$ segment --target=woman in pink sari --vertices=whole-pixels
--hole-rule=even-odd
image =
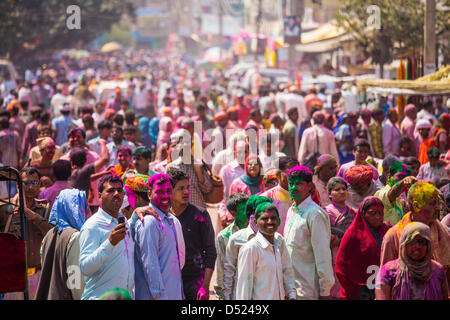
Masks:
[[[333,271],[335,266],[336,258],[340,243],[345,232],[353,221],[356,215],[356,211],[350,207],[346,205],[346,200],[348,197],[348,192],[347,190],[348,186],[344,179],[337,177],[332,177],[327,184],[327,191],[332,203],[325,207],[325,210],[328,214],[330,219],[331,233],[331,245],[332,253]],[[340,298],[340,284],[335,273],[335,283],[330,292],[330,296],[337,298]]]

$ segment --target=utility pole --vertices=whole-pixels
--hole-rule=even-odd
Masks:
[[[287,2],[291,5],[287,8],[286,8],[289,13],[288,15],[293,16],[300,16],[300,29],[301,27],[302,20],[304,16],[304,0],[291,0]],[[296,60],[296,52],[295,48],[296,44],[289,44],[288,52],[289,70],[289,74],[291,78],[295,78]]]
[[[262,19],[262,0],[258,0],[258,9],[256,19],[256,45],[254,54],[254,58],[255,62],[258,62],[258,48],[259,36],[261,27]]]
[[[222,1],[224,0],[220,0],[218,1],[219,19],[219,60],[222,61],[223,53],[222,45],[223,37],[223,10]]]
[[[425,10],[424,41],[424,75],[432,73],[436,71],[436,35],[435,28],[436,4],[435,0],[426,0],[425,6]]]

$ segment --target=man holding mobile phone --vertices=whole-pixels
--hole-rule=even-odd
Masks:
[[[123,183],[119,176],[112,175],[106,175],[100,180],[98,188],[100,199],[100,207],[96,214],[86,221],[80,232],[80,257],[79,261],[81,272],[85,277],[86,285],[81,300],[90,300],[99,299],[101,295],[109,290],[119,288],[126,290],[132,295],[134,290],[134,242],[128,231],[128,224],[121,213],[119,213],[124,198]]]

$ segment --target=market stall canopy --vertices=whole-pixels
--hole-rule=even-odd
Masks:
[[[325,52],[334,50],[341,46],[341,42],[347,40],[351,39],[351,34],[346,33],[344,29],[337,26],[334,20],[322,25],[314,30],[302,33],[301,38],[301,44],[296,46],[296,50],[303,52],[308,52],[312,53],[317,52]]]
[[[302,33],[301,38],[301,43],[302,45],[319,41],[327,40],[341,36],[346,34],[345,29],[341,28],[336,25],[334,20],[333,20],[313,30],[308,32]]]
[[[392,94],[418,95],[423,94],[445,94],[450,93],[450,65],[442,67],[439,71],[414,80],[396,80],[374,79],[358,79],[357,82],[358,86],[362,89],[366,89],[369,91],[377,93]]]
[[[105,53],[121,50],[123,46],[116,42],[109,42],[102,46],[101,51]]]

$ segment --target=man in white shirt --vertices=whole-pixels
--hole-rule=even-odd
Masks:
[[[289,93],[284,95],[282,99],[285,108],[284,109],[284,114],[286,114],[286,111],[290,109],[295,106],[298,110],[298,115],[297,126],[300,127],[300,125],[305,119],[309,117],[304,100],[304,98],[299,94],[298,93],[298,88],[294,85],[289,88]]]
[[[52,113],[54,118],[58,117],[61,115],[60,110],[60,106],[67,102],[67,98],[66,96],[62,94],[63,86],[62,82],[56,85],[56,93],[52,98],[50,102],[51,110]]]
[[[133,109],[134,107],[136,113],[139,114],[143,115],[144,114],[149,102],[149,96],[148,92],[146,88],[146,84],[142,83],[140,86],[140,91],[136,93],[135,94],[133,98]]]
[[[329,217],[327,213],[311,199],[310,193],[313,186],[312,179],[312,173],[307,167],[301,166],[297,166],[288,171],[289,190],[294,202],[288,213],[288,218],[284,232],[287,249],[291,258],[294,271],[294,275],[297,299],[300,300],[307,300],[328,299],[330,295],[330,291],[335,282],[333,273],[330,243],[331,234]]]
[[[398,120],[398,116],[397,112],[394,108],[390,108],[387,112],[387,119],[383,125],[382,129],[382,133],[383,149],[385,157],[391,154],[395,155],[399,155],[401,133],[399,129],[396,124]]]
[[[291,261],[283,238],[277,231],[280,220],[277,209],[272,203],[266,202],[258,205],[255,212],[255,219],[258,230],[255,236],[241,248],[238,258],[238,271],[236,289],[236,300],[283,300],[287,297],[291,300],[295,300],[296,296]]]
[[[227,145],[226,149],[216,153],[212,161],[212,168],[211,170],[214,175],[219,175],[221,170],[225,165],[229,164],[235,160],[234,151],[235,143],[240,140],[245,142],[246,137],[245,132],[241,130],[235,133],[231,136],[230,143],[227,142]]]
[[[334,133],[330,130],[322,125],[324,121],[325,117],[324,113],[320,111],[316,111],[313,115],[313,121],[314,125],[304,131],[301,141],[300,146],[298,153],[298,159],[300,164],[304,164],[307,159],[309,155],[312,155],[317,152],[321,154],[328,154],[332,155],[335,159],[339,159],[339,156],[337,150]]]
[[[258,231],[254,217],[255,211],[258,205],[265,202],[272,202],[271,198],[264,197],[253,195],[248,199],[245,210],[247,219],[249,223],[247,227],[236,232],[230,236],[226,249],[223,276],[223,288],[222,292],[224,300],[236,300],[236,284],[238,272],[238,258],[241,247],[254,237]]]
[[[79,263],[81,271],[85,277],[86,285],[81,300],[92,300],[99,299],[102,294],[111,289],[120,288],[127,290],[134,297],[135,270],[134,267],[134,242],[128,231],[129,224],[127,222],[123,223],[119,223],[119,217],[126,219],[119,211],[124,197],[122,180],[118,176],[107,175],[100,181],[98,190],[100,195],[101,206],[95,215],[88,219],[81,229],[79,238],[80,246],[80,252]]]
[[[249,146],[248,141],[244,141],[240,140],[235,143],[234,148],[234,156],[235,160],[231,163],[223,167],[218,175],[222,178],[224,185],[224,197],[225,201],[228,198],[229,194],[230,187],[233,181],[245,173],[244,169],[245,161],[249,154]]]
[[[341,95],[344,102],[344,109],[346,113],[355,112],[359,112],[360,108],[358,102],[358,98],[356,94],[352,91],[352,87],[350,83],[345,83],[342,87]]]
[[[432,101],[427,101],[423,104],[423,108],[417,114],[417,120],[425,119],[431,121],[433,125],[437,122],[437,121],[433,114],[433,105]]]

